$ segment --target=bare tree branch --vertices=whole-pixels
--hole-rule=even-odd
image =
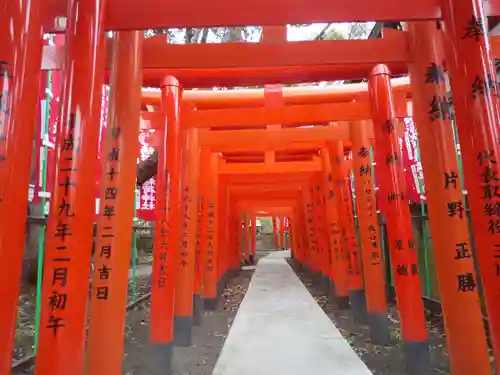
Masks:
[[[204,28],[202,34],[201,38],[200,43],[206,43],[207,41],[207,40],[209,33],[210,29],[208,28]]]
[[[325,36],[327,32],[330,28],[332,25],[332,23],[330,23],[326,25],[314,39],[315,40],[324,40]]]

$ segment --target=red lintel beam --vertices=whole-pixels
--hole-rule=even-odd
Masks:
[[[281,66],[315,66],[319,65],[352,64],[404,63],[409,61],[406,33],[400,32],[390,38],[384,39],[352,40],[308,41],[282,43],[278,44],[258,43],[217,43],[195,44],[167,44],[164,37],[155,37],[146,39],[144,43],[142,69],[197,69],[230,68],[251,68]],[[44,46],[43,69],[57,70],[61,68],[65,47],[57,46]],[[111,68],[111,54],[107,54],[107,68]],[[112,39],[107,39],[108,50],[111,50]]]
[[[266,173],[246,175],[244,174],[224,174],[220,175],[220,181],[226,185],[231,184],[246,184],[269,183],[269,181],[274,181],[277,183],[289,182],[291,183],[300,182],[304,183],[310,180],[318,171],[306,172],[300,172],[294,171],[286,174],[280,173]]]
[[[231,202],[231,203],[236,205],[238,209],[247,212],[256,211],[260,211],[264,210],[271,212],[276,216],[290,216],[292,212],[300,206],[301,198],[295,198],[293,199],[279,199],[275,200],[269,199],[270,200],[262,199],[258,200],[254,199],[250,200],[239,200],[237,199]]]
[[[368,102],[353,102],[351,103],[335,103],[300,105],[294,105],[278,107],[243,108],[235,109],[193,110],[184,110],[181,116],[181,120],[184,127],[208,128],[213,127],[223,127],[246,126],[244,127],[262,126],[262,124],[282,124],[286,125],[293,124],[314,124],[327,123],[333,121],[353,121],[371,119],[371,109]],[[406,102],[399,100],[396,103],[396,117],[402,117],[407,116]]]
[[[327,22],[372,21],[409,21],[438,19],[442,16],[438,0],[423,0],[413,1],[387,0],[381,1],[363,0],[253,0],[250,4],[245,0],[196,0],[189,2],[182,0],[107,0],[106,5],[106,13],[105,26],[107,30],[139,30],[173,28],[239,26],[254,25],[270,25],[303,24]],[[67,16],[67,0],[47,0],[44,23],[45,32],[55,31],[55,16]]]
[[[278,43],[242,43],[173,44],[166,44],[164,38],[154,38],[146,39],[143,48],[143,69],[171,69],[234,68],[250,68],[280,66],[306,66],[344,64],[404,63],[409,61],[406,33],[401,33],[389,39],[347,40],[312,41]]]
[[[232,184],[228,185],[228,191],[231,192],[254,194],[254,196],[257,189],[260,193],[280,192],[288,192],[286,193],[295,192],[302,192],[303,184],[299,182],[293,183],[277,183],[270,181],[267,183],[245,184]]]
[[[261,163],[266,161],[264,155],[260,157],[250,156],[245,156],[229,157],[223,156],[224,160],[228,163]],[[310,153],[309,154],[295,155],[276,156],[275,161],[280,162],[305,161],[311,161],[316,154]]]
[[[267,197],[265,198],[272,197],[287,198],[299,196],[302,194],[303,188],[302,184],[296,183],[292,189],[287,189],[285,186],[280,189],[264,189],[248,186],[248,189],[243,189],[240,187],[235,187],[231,185],[228,186],[228,193],[234,196],[245,197],[255,197],[260,198]]]
[[[300,141],[302,142],[284,143],[276,142],[273,146],[273,150],[277,152],[277,156],[281,152],[288,152],[293,155],[293,152],[303,153],[308,152],[313,153],[323,147],[326,142],[310,141]],[[255,145],[245,146],[241,142],[235,147],[231,147],[231,145],[227,145],[222,141],[214,141],[212,151],[217,152],[224,153],[224,156],[228,156],[237,155],[240,153],[258,152],[263,154],[266,150],[270,149],[266,146]],[[205,130],[201,130],[199,133],[199,141],[207,144],[211,141],[211,137],[206,138],[201,134],[211,131]]]
[[[237,207],[249,207],[260,208],[264,206],[268,207],[270,206],[275,207],[279,207],[283,208],[291,206],[297,206],[297,203],[300,202],[301,197],[300,196],[289,198],[269,198],[263,197],[245,198],[241,198],[237,197],[231,197],[231,203],[239,206]]]
[[[259,195],[260,193],[265,194],[272,194],[274,193],[286,195],[292,195],[302,192],[302,184],[298,183],[288,184],[283,183],[272,186],[260,184],[261,185],[243,185],[233,184],[228,186],[228,192],[232,193],[244,195]]]
[[[333,126],[306,128],[276,129],[262,130],[215,131],[201,131],[199,134],[199,141],[201,145],[210,147],[212,152],[232,152],[278,150],[300,149],[302,144],[304,149],[310,149],[312,145],[320,147],[330,141],[341,140],[350,141],[350,132],[347,126],[342,125],[340,126]],[[371,125],[368,131],[371,139],[373,132]],[[350,147],[350,142],[346,142],[346,146]]]
[[[334,103],[310,105],[298,105],[279,107],[243,108],[237,109],[205,110],[201,111],[195,110],[182,112],[181,119],[183,126],[188,127],[204,128],[230,126],[260,126],[264,124],[309,124],[324,123],[341,120],[350,121],[362,120],[371,118],[371,110],[368,102],[363,102],[359,103]]]
[[[238,193],[230,193],[229,198],[232,204],[243,201],[261,201],[259,202],[268,201],[274,201],[273,205],[285,206],[291,202],[296,201],[301,199],[302,193],[303,192],[299,191],[293,195],[287,194],[280,194],[276,192],[269,194],[261,193],[263,194],[247,194],[241,195]]]
[[[322,87],[315,86],[295,87],[283,87],[283,100],[284,104],[311,104],[341,102],[362,101],[369,100],[367,83],[357,83],[353,84],[333,85]],[[220,91],[208,90],[185,90],[183,93],[182,102],[191,104],[199,110],[223,108],[236,107],[257,107],[264,106],[265,101],[263,89],[244,89],[240,90]],[[391,85],[396,96],[400,97],[404,97],[410,94],[410,82],[408,77],[391,79]],[[161,105],[161,94],[159,91],[143,90],[142,95],[143,104]]]
[[[253,212],[260,216],[292,216],[295,211],[300,207],[300,201],[296,202],[292,205],[282,206],[273,206],[271,202],[265,202],[257,204],[259,205],[253,204],[245,205],[241,206],[244,211]]]
[[[341,65],[337,64],[333,65],[324,64],[320,65],[271,66],[248,68],[215,68],[193,69],[184,68],[168,69],[143,69],[143,87],[159,87],[161,81],[165,75],[173,75],[182,83],[183,89],[244,86],[260,86],[273,83],[292,84],[325,81],[366,79],[373,67],[372,63]],[[61,65],[62,48],[47,47],[43,55],[42,70],[55,70],[60,69]],[[403,62],[388,62],[387,64],[391,72],[395,75],[408,74],[407,64]],[[110,74],[108,69],[105,77],[108,83]]]
[[[280,200],[275,201],[271,200],[238,200],[236,203],[237,207],[242,210],[248,212],[254,211],[263,212],[270,212],[269,216],[289,216],[300,206],[301,199],[297,198],[298,199]],[[269,215],[258,215],[261,216],[267,216]]]
[[[358,64],[354,65],[330,65],[312,66],[268,67],[247,69],[243,68],[205,69],[143,69],[143,86],[159,87],[162,78],[167,74],[177,77],[185,89],[196,88],[230,87],[239,86],[263,86],[267,84],[292,84],[325,81],[365,79],[373,68],[373,64]],[[403,63],[388,63],[388,67],[394,75],[408,74],[407,64]]]
[[[245,200],[281,200],[300,199],[302,195],[302,191],[298,190],[295,192],[276,192],[264,193],[259,194],[255,190],[253,193],[249,193],[229,192],[230,198],[232,201]]]
[[[285,206],[292,205],[296,202],[301,200],[301,192],[295,196],[289,196],[291,197],[286,196],[272,195],[268,197],[263,194],[259,196],[254,194],[253,196],[245,196],[241,197],[236,194],[229,197],[231,205],[237,205],[241,202],[257,202],[261,203],[268,202],[275,206],[281,206],[281,207]]]
[[[304,162],[288,162],[268,164],[262,163],[263,164],[241,163],[234,163],[228,164],[221,162],[219,166],[219,174],[284,174],[293,172],[297,173],[310,172],[318,172],[322,171],[322,164],[320,159]]]
[[[295,209],[299,207],[300,199],[293,199],[289,200],[286,200],[275,202],[272,200],[241,200],[237,202],[238,207],[243,209],[245,211],[255,211],[259,212],[260,216],[289,216]],[[264,213],[269,213],[268,215],[264,215]]]

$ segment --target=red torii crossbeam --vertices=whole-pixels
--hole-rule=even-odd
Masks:
[[[254,0],[250,6],[244,1],[211,0],[188,3],[182,0],[108,0],[106,6],[105,29],[110,30],[140,30],[166,28],[205,27],[257,25],[272,25],[300,24],[326,22],[373,21],[410,21],[439,19],[441,15],[440,0],[424,0],[409,2],[398,0],[386,0],[379,2],[367,0]],[[65,17],[67,10],[67,0],[48,0],[43,24],[46,32],[57,31],[57,17]]]

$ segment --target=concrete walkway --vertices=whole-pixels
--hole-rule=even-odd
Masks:
[[[294,273],[285,260],[290,252],[278,252],[261,259],[252,278],[248,291],[241,305],[212,375],[372,375],[319,306]]]

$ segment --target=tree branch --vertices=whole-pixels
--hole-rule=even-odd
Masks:
[[[201,38],[200,43],[206,43],[207,41],[207,40],[209,33],[210,29],[208,28],[204,28],[203,31]]]
[[[330,23],[326,25],[314,39],[315,40],[323,40],[325,37],[327,32],[330,28],[332,25],[332,23]]]

